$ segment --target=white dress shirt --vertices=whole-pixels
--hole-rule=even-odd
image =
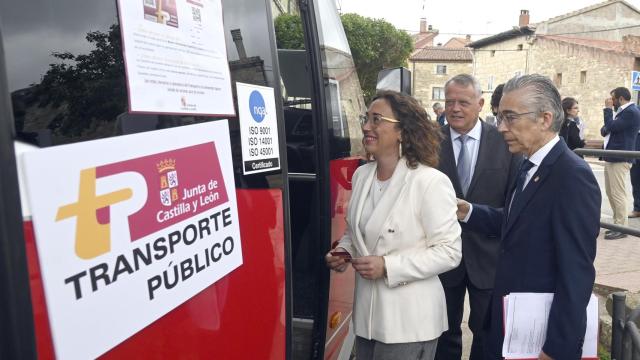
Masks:
[[[470,154],[471,164],[470,175],[470,179],[473,179],[474,171],[476,166],[482,130],[482,126],[480,121],[478,120],[475,125],[466,135],[468,135],[468,139],[466,140],[465,145],[466,151]],[[453,148],[454,154],[454,158],[457,165],[459,155],[461,147],[461,143],[458,139],[462,134],[459,133],[450,126],[450,132]]]
[[[525,180],[522,191],[524,190],[534,174],[535,174],[541,163],[551,150],[559,141],[559,137],[556,133],[556,136],[549,141],[527,159],[534,164],[532,168],[528,171]],[[470,217],[473,210],[472,204],[470,204],[470,209],[466,216],[461,222],[466,223]],[[510,199],[511,202],[514,199]],[[509,203],[510,208],[511,203]]]

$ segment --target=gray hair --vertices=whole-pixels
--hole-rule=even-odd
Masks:
[[[553,83],[548,77],[538,74],[531,74],[512,78],[504,85],[503,96],[509,92],[522,89],[526,89],[528,92],[527,96],[523,96],[522,100],[528,110],[540,113],[545,112],[551,112],[553,116],[551,127],[552,131],[557,133],[560,129],[564,118],[564,114],[561,101],[561,97],[557,89]]]
[[[439,102],[435,102],[432,106],[433,110],[442,109],[443,109],[443,105]]]
[[[447,87],[451,84],[456,84],[465,87],[472,86],[478,98],[482,96],[482,89],[480,84],[476,78],[471,75],[467,74],[458,74],[448,80],[445,84],[445,92]]]

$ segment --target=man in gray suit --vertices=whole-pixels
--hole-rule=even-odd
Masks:
[[[457,197],[471,202],[489,205],[493,207],[503,207],[506,195],[512,182],[514,181],[521,157],[511,154],[503,138],[496,128],[479,119],[479,114],[484,104],[481,88],[477,80],[472,75],[460,74],[448,80],[445,86],[445,112],[448,124],[442,128],[444,137],[441,148],[439,169],[449,177],[456,191]],[[459,267],[440,276],[446,295],[449,329],[439,339],[437,348],[436,359],[443,360],[461,359],[462,349],[462,337],[461,324],[463,315],[465,292],[469,293],[470,310],[469,326],[473,334],[470,360],[483,359],[483,330],[484,317],[490,301],[499,249],[499,237],[484,236],[464,229],[466,224],[462,224],[462,250],[463,258]]]

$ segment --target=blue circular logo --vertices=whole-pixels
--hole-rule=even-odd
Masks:
[[[254,120],[258,123],[262,122],[267,114],[266,108],[265,106],[265,102],[260,92],[254,90],[250,95],[249,102],[250,112]]]

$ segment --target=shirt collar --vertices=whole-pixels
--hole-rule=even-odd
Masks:
[[[475,140],[479,140],[481,135],[481,122],[478,118],[475,125],[466,135]],[[456,139],[462,135],[451,127],[450,128],[451,139],[455,141]]]
[[[621,111],[625,109],[633,103],[630,101],[625,104],[620,106],[616,112],[616,113],[620,113]]]
[[[560,140],[558,135],[557,135],[535,152],[528,160],[532,162],[536,167],[540,166],[541,163],[551,150],[559,141]]]

